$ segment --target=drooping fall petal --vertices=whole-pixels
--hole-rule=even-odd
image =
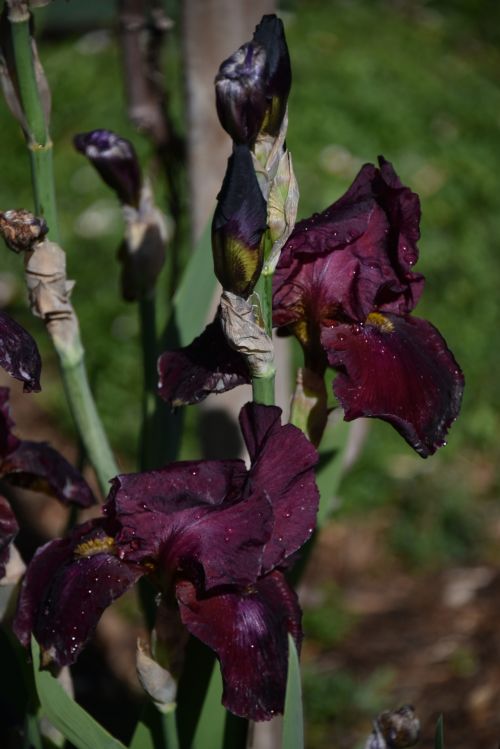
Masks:
[[[136,565],[126,563],[116,556],[113,540],[107,533],[101,520],[89,522],[75,529],[69,538],[51,541],[38,549],[29,566],[22,586],[13,628],[20,641],[27,646],[33,633],[42,648],[42,658],[44,665],[52,661],[61,666],[73,663],[92,634],[104,609],[127,590],[144,574],[145,570]]]
[[[58,499],[65,504],[70,503],[83,507],[89,507],[96,501],[90,488],[79,472],[58,452],[48,444],[42,442],[24,441],[19,442],[15,450],[9,453],[0,464],[0,475],[12,484],[45,493]]]
[[[231,348],[225,338],[219,321],[217,318],[213,323],[209,324],[202,334],[186,347],[163,353],[158,360],[159,382],[159,395],[173,406],[193,404],[200,402],[212,393],[222,393],[239,385],[249,383],[250,378],[244,358]]]
[[[423,457],[429,456],[445,443],[446,433],[459,412],[464,383],[462,372],[439,332],[427,321],[413,317],[400,317],[389,314],[372,313],[364,325],[338,325],[323,329],[322,339],[330,364],[340,372],[334,382],[334,392],[345,411],[346,421],[363,416],[380,418],[392,424],[416,451]]]
[[[288,632],[293,635],[299,647],[301,640],[300,610],[295,592],[288,586],[281,572],[273,572],[246,589],[228,588],[203,596],[197,596],[196,588],[191,582],[183,580],[176,585],[176,592],[182,620],[190,632],[215,651],[220,662],[224,684],[223,703],[232,713],[254,720],[269,720],[277,713],[283,713],[286,684],[288,652]]]
[[[30,334],[20,325],[4,312],[0,310],[0,366],[6,370],[11,376],[23,382],[23,388],[25,392],[36,392],[40,391],[41,358],[36,343]]]

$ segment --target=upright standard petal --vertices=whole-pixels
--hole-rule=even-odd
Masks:
[[[265,490],[272,505],[274,516],[274,526],[272,535],[265,548],[262,563],[262,574],[282,564],[306,542],[314,530],[319,500],[319,494],[315,480],[314,469],[318,461],[318,453],[302,432],[291,424],[281,425],[281,408],[248,403],[240,412],[240,423],[251,459],[251,467],[249,473],[249,485],[255,490]]]
[[[263,491],[258,491],[242,500],[241,491],[246,473],[242,461],[202,461],[173,464],[161,470],[116,478],[105,513],[115,519],[121,529],[117,534],[116,541],[119,556],[138,563],[154,562],[157,572],[168,582],[180,571],[194,579],[204,589],[230,584],[247,584],[254,581],[260,573],[264,546],[270,538],[273,527],[273,511],[269,500]]]
[[[37,551],[28,568],[21,590],[13,626],[14,632],[22,643],[27,646],[33,633],[41,647],[43,666],[52,661],[61,666],[73,663],[92,634],[105,608],[134,584],[146,571],[138,566],[124,562],[117,557],[113,539],[107,532],[104,522],[97,519],[75,529],[69,538],[51,541]]]
[[[417,452],[423,457],[429,456],[445,443],[446,432],[459,413],[464,384],[463,374],[439,332],[427,321],[412,317],[400,317],[389,314],[372,313],[364,325],[337,325],[323,329],[322,340],[328,355],[329,363],[340,372],[334,382],[334,391],[345,411],[346,421],[363,416],[380,418],[391,423]]]
[[[244,358],[230,347],[223,333],[219,319],[217,318],[192,343],[183,348],[164,352],[158,360],[159,381],[158,386],[159,395],[174,407],[178,406],[198,403],[212,393],[223,393],[239,385],[249,383],[250,377]]]
[[[8,501],[4,497],[0,496],[0,582],[5,575],[5,571],[6,565],[9,560],[11,543],[17,534],[19,527],[15,516]]]
[[[273,572],[245,589],[231,587],[199,597],[193,583],[183,580],[176,585],[176,593],[182,620],[191,633],[215,651],[220,662],[224,685],[223,704],[233,713],[256,721],[269,720],[277,713],[283,713],[286,687],[288,652],[288,632],[293,635],[299,648],[301,640],[301,614],[296,595],[288,585],[280,572]]]
[[[139,205],[142,182],[142,176],[136,152],[131,142],[121,137],[112,131],[104,129],[98,129],[92,131],[75,135],[74,140],[74,145],[77,150],[86,156],[99,173],[104,182],[116,192],[119,199],[124,204],[134,206],[136,209]]]
[[[23,382],[23,388],[25,392],[36,392],[40,391],[41,358],[36,343],[30,334],[20,325],[4,312],[0,310],[0,366],[6,370],[12,377]]]

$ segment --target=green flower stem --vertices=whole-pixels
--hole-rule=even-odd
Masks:
[[[272,284],[273,272],[266,264],[256,285],[256,291],[259,297],[263,325],[266,333],[272,338]],[[253,399],[256,403],[260,403],[266,405],[274,405],[275,401],[275,368],[273,362],[264,374],[260,376],[252,377],[252,383]]]
[[[25,119],[26,138],[30,156],[33,190],[36,214],[44,217],[48,225],[50,239],[59,243],[59,236],[53,172],[52,145],[39,90],[35,71],[29,22],[26,18],[19,20],[11,18],[11,33],[19,92]],[[99,417],[89,385],[84,359],[84,352],[78,330],[70,342],[54,341],[60,364],[64,387],[69,406],[88,458],[95,470],[103,493],[107,494],[109,479],[119,473]]]
[[[179,743],[177,731],[176,714],[175,708],[163,714],[162,718],[164,737],[165,737],[166,749],[179,749]]]
[[[155,433],[154,415],[157,407],[156,384],[157,379],[156,368],[157,357],[156,316],[156,307],[155,292],[153,291],[139,299],[140,334],[143,360],[143,389],[142,412],[142,424],[139,451],[139,464],[141,470],[147,470],[151,468],[158,468],[161,456],[156,459],[158,450],[161,446],[161,442]]]

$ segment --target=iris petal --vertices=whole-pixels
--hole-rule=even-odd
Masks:
[[[20,325],[4,312],[0,310],[0,365],[13,377],[23,382],[23,388],[25,392],[36,392],[40,391],[41,358],[36,343],[30,334]]]
[[[159,382],[159,395],[173,406],[194,404],[204,400],[210,393],[222,393],[239,385],[249,383],[250,377],[243,357],[230,348],[224,336],[219,320],[215,319],[188,347],[164,352],[158,360]]]
[[[427,321],[417,318],[374,314],[366,325],[339,325],[323,329],[322,339],[330,364],[340,372],[334,383],[334,391],[345,411],[346,421],[363,416],[380,418],[391,423],[417,452],[423,457],[431,455],[444,444],[447,431],[459,412],[464,383],[463,374],[439,332]],[[372,317],[374,324],[369,324]]]
[[[75,530],[70,538],[51,541],[37,551],[28,568],[22,587],[13,628],[20,641],[27,647],[32,632],[44,651],[44,660],[63,665],[73,663],[92,634],[104,609],[133,585],[144,572],[141,568],[121,561],[113,552],[112,540],[107,534],[101,520],[89,522]]]
[[[272,504],[274,515],[274,527],[272,536],[265,548],[262,572],[266,572],[282,563],[306,542],[312,533],[315,526],[319,495],[315,481],[314,468],[318,461],[317,451],[299,429],[290,424],[281,425],[281,408],[248,403],[241,411],[239,420],[252,462],[249,474],[250,486],[265,490]]]
[[[19,529],[16,518],[8,502],[4,497],[0,496],[0,580],[5,576],[5,567],[9,559],[10,553],[10,546]]]
[[[272,572],[247,589],[229,588],[198,598],[194,585],[186,580],[177,583],[176,590],[182,620],[190,632],[215,651],[220,662],[224,682],[223,703],[232,713],[254,720],[266,720],[283,711],[286,683],[288,652],[288,633],[291,632],[299,646],[301,639],[300,610],[295,592],[288,586],[281,572]]]

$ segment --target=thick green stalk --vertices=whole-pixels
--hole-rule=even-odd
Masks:
[[[256,290],[259,297],[263,325],[266,333],[272,338],[272,284],[273,272],[266,264],[256,285]],[[266,405],[274,405],[275,401],[275,368],[274,361],[263,375],[252,377],[252,383],[253,399],[256,403],[260,403]]]
[[[30,156],[33,190],[36,214],[44,217],[49,227],[49,239],[59,243],[59,234],[53,173],[52,145],[35,71],[29,22],[29,18],[18,18],[11,11],[10,15],[12,39],[17,81],[22,108],[25,119],[26,138]],[[107,493],[109,479],[118,473],[117,467],[99,418],[89,384],[84,361],[84,350],[77,330],[71,341],[54,341],[60,364],[64,387],[72,415],[89,459],[95,470],[103,493]]]
[[[154,416],[156,408],[156,382],[157,378],[156,371],[157,351],[156,328],[156,315],[155,294],[154,290],[147,295],[142,297],[139,301],[140,331],[143,361],[143,389],[142,412],[142,424],[139,451],[139,463],[141,470],[160,467],[156,464],[155,455],[158,451],[159,443],[154,427]]]

